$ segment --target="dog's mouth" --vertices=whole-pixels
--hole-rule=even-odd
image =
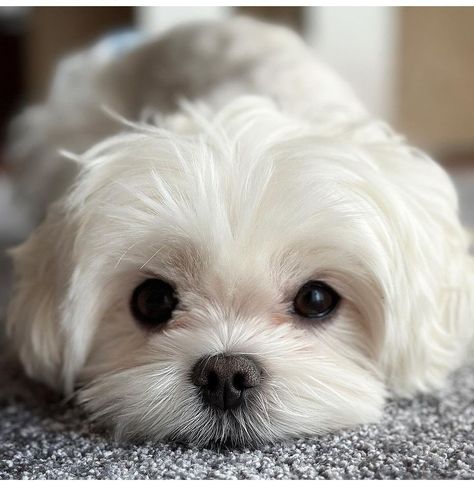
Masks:
[[[243,405],[238,408],[226,410],[216,408],[209,411],[207,420],[203,427],[200,428],[191,435],[182,430],[177,435],[172,435],[170,439],[182,442],[219,449],[228,449],[240,447],[252,447],[260,445],[271,439],[271,434],[262,434],[262,413],[257,418],[258,410],[249,398]]]

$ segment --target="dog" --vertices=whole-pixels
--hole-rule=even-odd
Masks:
[[[111,427],[119,438],[184,441],[201,446],[216,443],[253,445],[321,433],[379,420],[388,394],[405,397],[442,388],[449,373],[462,364],[474,336],[474,267],[469,234],[459,221],[457,194],[446,172],[425,153],[412,147],[384,123],[370,116],[348,85],[319,60],[296,34],[285,28],[239,17],[224,21],[186,25],[136,46],[125,54],[113,57],[93,48],[72,57],[61,64],[50,94],[43,104],[27,109],[14,123],[10,152],[18,171],[18,184],[32,208],[32,219],[43,220],[25,242],[13,250],[15,282],[7,319],[8,340],[29,376],[69,395],[73,394],[95,420]]]

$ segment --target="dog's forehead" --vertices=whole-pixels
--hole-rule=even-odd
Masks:
[[[186,170],[163,169],[143,178],[141,189],[147,195],[139,200],[136,208],[142,211],[145,222],[141,230],[144,234],[141,246],[148,245],[148,250],[143,256],[147,267],[162,273],[164,265],[170,269],[170,278],[184,272],[193,277],[205,274],[215,279],[215,273],[230,284],[244,280],[250,283],[252,277],[261,278],[297,270],[302,271],[318,266],[318,257],[329,260],[328,251],[339,253],[358,250],[348,246],[367,245],[365,234],[368,215],[367,209],[353,203],[354,195],[348,180],[347,168],[343,171],[335,165],[314,160],[295,160],[291,163],[275,163],[263,158],[247,172],[236,169],[219,169],[208,160],[202,158]]]
[[[149,193],[141,208],[149,212],[150,204],[154,205],[152,228],[156,227],[156,235],[167,234],[182,241],[179,245],[193,246],[199,251],[213,250],[230,259],[242,252],[248,256],[261,257],[276,251],[284,250],[307,236],[324,237],[324,233],[355,221],[350,219],[350,212],[357,212],[357,207],[351,204],[350,190],[337,180],[336,170],[333,166],[329,177],[321,170],[312,174],[305,163],[294,163],[290,170],[274,165],[268,169],[262,161],[262,166],[251,172],[241,172],[237,169],[225,171],[211,168],[212,172],[204,172],[210,168],[197,169],[177,175],[170,170],[163,170],[148,178],[142,188]]]
[[[82,207],[80,213],[86,224],[80,233],[97,230],[101,249],[106,246],[117,262],[136,252],[135,262],[140,267],[155,267],[158,271],[164,264],[195,273],[212,265],[232,279],[239,273],[246,275],[272,270],[276,266],[286,266],[298,257],[303,265],[309,252],[315,260],[315,251],[320,250],[337,252],[350,252],[368,258],[369,239],[382,218],[373,194],[379,184],[377,170],[349,150],[334,143],[292,134],[292,139],[283,139],[270,133],[256,137],[249,130],[246,135],[229,144],[226,138],[215,140],[210,137],[186,139],[172,136],[132,135],[122,137],[104,147],[105,155],[93,162],[81,183],[76,203]]]

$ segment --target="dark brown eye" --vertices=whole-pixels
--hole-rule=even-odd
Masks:
[[[172,313],[178,302],[174,288],[169,284],[159,279],[148,279],[135,288],[131,300],[131,310],[134,317],[138,321],[143,325],[151,328],[156,327],[166,322],[172,317]]]
[[[320,319],[329,315],[337,306],[340,300],[340,296],[328,285],[323,282],[317,281],[310,281],[301,287],[294,300],[294,308],[296,313],[303,317],[313,319]]]

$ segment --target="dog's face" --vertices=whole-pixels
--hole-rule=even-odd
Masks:
[[[97,418],[113,423],[118,433],[128,437],[175,438],[201,444],[215,441],[245,444],[325,431],[376,419],[382,407],[387,383],[400,392],[436,385],[453,364],[454,356],[448,362],[439,353],[459,346],[459,333],[448,341],[431,330],[444,314],[439,298],[446,276],[458,281],[462,256],[453,250],[467,244],[460,227],[448,215],[455,210],[455,195],[443,172],[428,160],[420,159],[378,127],[356,128],[312,125],[289,119],[267,103],[253,99],[236,100],[210,123],[190,114],[186,133],[150,127],[107,140],[83,156],[84,169],[74,190],[50,212],[48,219],[16,254],[18,285],[9,318],[10,330],[28,372],[52,384],[79,385],[78,397]],[[438,194],[428,210],[425,176],[429,174]],[[33,289],[23,284],[27,278],[44,281]],[[446,259],[456,260],[449,274],[445,273]],[[443,270],[443,281],[433,278]],[[412,182],[404,178],[410,169]]]

